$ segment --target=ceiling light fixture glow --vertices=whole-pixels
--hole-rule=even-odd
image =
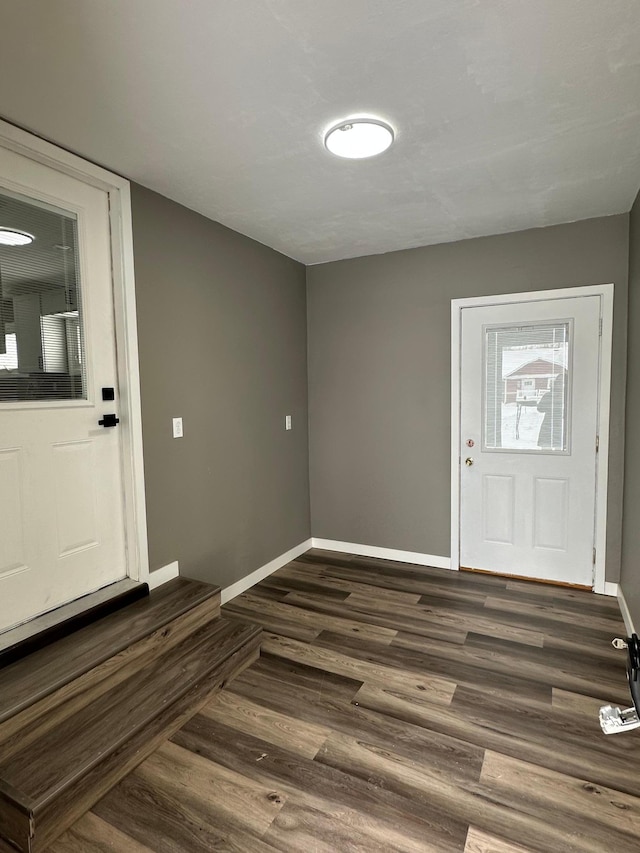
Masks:
[[[0,245],[9,246],[26,246],[34,241],[34,236],[26,232],[15,229],[3,227],[0,226]]]
[[[324,141],[326,147],[333,155],[353,159],[361,159],[377,155],[386,150],[394,142],[394,129],[387,123],[378,119],[361,117],[344,120],[330,128],[325,134]]]

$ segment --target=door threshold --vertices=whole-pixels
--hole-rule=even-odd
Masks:
[[[459,570],[471,573],[483,574],[512,580],[525,581],[533,583],[557,586],[565,588],[576,589],[586,591],[593,591],[593,587],[589,585],[575,584],[561,581],[544,579],[512,574],[496,572],[489,570],[480,569],[463,566],[459,566]]]
[[[149,593],[149,585],[125,578],[23,623],[0,634],[0,669],[5,667],[26,656],[145,596]]]

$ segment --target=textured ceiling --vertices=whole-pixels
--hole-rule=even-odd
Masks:
[[[4,0],[0,20],[0,114],[9,119],[307,264],[629,211],[640,183],[640,0],[262,0]],[[322,131],[334,121],[360,112],[387,117],[397,129],[396,145],[372,160],[344,161],[332,157],[322,147]]]

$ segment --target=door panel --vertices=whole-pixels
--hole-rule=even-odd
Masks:
[[[461,461],[468,460],[460,469],[460,563],[464,567],[591,586],[595,508],[596,436],[598,404],[600,296],[589,296],[563,299],[462,308],[461,394]]]
[[[0,577],[17,571],[25,567],[24,529],[25,529],[22,493],[22,451],[18,449],[11,449],[0,452],[0,482],[3,486],[0,490],[0,516],[3,520],[3,531],[0,540]]]
[[[547,548],[566,552],[567,548],[569,517],[569,483],[568,479],[535,477],[534,481],[533,524],[534,535],[533,544],[534,548]]]
[[[0,246],[0,520],[0,631],[127,576],[121,446],[119,430],[102,428],[97,423],[105,413],[118,411],[117,376],[108,199],[106,192],[14,152],[0,148],[0,225],[31,233],[34,241],[24,246]],[[102,403],[101,387],[116,388],[116,402]]]
[[[65,500],[57,503],[57,521],[58,557],[64,557],[82,550],[98,546],[97,503],[96,487],[100,481],[100,472],[95,463],[94,443],[91,439],[57,444],[52,449],[56,495],[65,495]]]
[[[491,475],[483,475],[483,502],[484,538],[486,542],[513,544],[514,526],[513,510],[514,506],[514,477],[510,476],[489,474]]]

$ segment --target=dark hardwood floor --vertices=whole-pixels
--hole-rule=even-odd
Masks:
[[[222,611],[265,626],[262,657],[114,789],[52,846],[51,853],[153,853],[302,851],[310,853],[433,851],[445,853],[637,853],[640,849],[640,733],[605,737],[600,731],[597,715],[601,703],[631,704],[624,673],[624,654],[611,649],[611,638],[625,634],[616,601],[583,591],[312,551],[225,606]]]

